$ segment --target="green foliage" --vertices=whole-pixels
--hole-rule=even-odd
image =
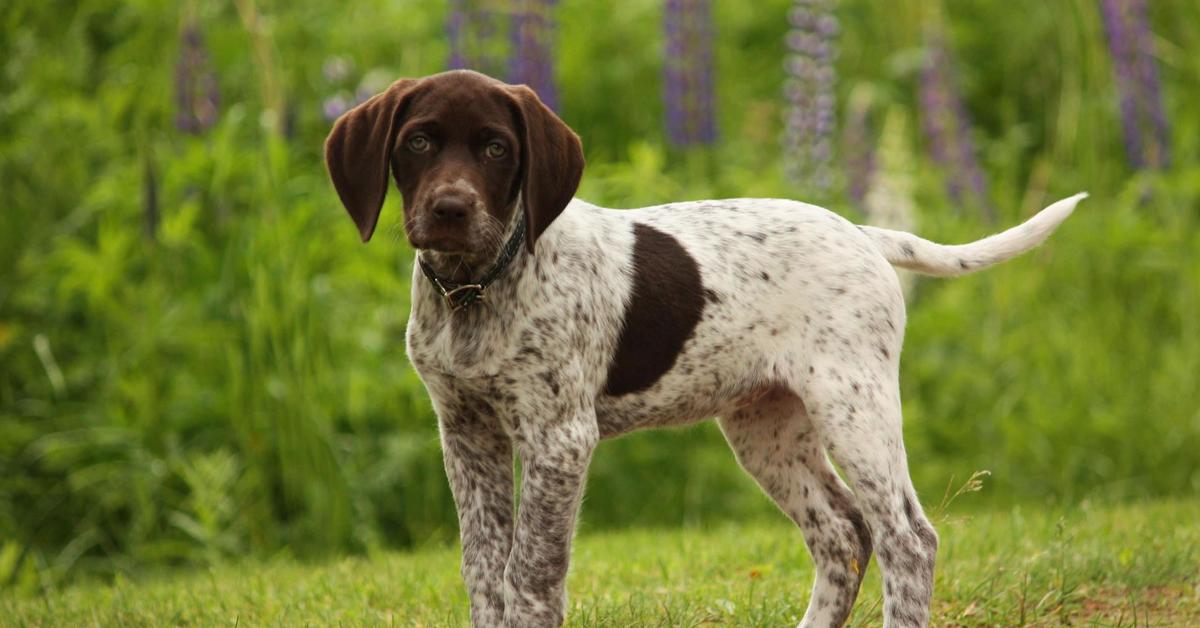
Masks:
[[[21,0],[0,5],[0,536],[0,586],[35,591],[77,574],[135,573],[146,566],[203,563],[285,551],[304,556],[445,541],[456,536],[432,410],[402,351],[413,257],[394,228],[401,207],[390,198],[379,238],[361,246],[323,173],[321,100],[333,90],[320,71],[329,56],[350,57],[363,84],[436,72],[446,57],[442,5],[417,2],[168,3],[91,0],[51,4]],[[916,284],[903,371],[910,459],[921,490],[936,496],[952,477],[990,468],[999,499],[1194,495],[1199,488],[1200,373],[1200,169],[1197,165],[1200,83],[1200,7],[1182,0],[1152,3],[1176,156],[1170,172],[1134,174],[1124,166],[1112,81],[1095,2],[955,2],[939,13],[927,2],[843,2],[839,98],[862,84],[917,129],[912,73],[926,24],[946,24],[1002,221],[1014,223],[1054,199],[1086,188],[1094,194],[1043,250],[977,277]],[[665,147],[661,128],[659,2],[644,0],[612,4],[578,0],[561,4],[558,63],[564,116],[583,136],[590,164],[579,196],[618,208],[687,198],[800,195],[779,177],[778,136],[786,1],[716,4],[720,141],[716,148],[682,154]],[[585,527],[695,523],[771,512],[711,427],[633,435],[603,445],[596,457],[584,516]],[[183,16],[194,15],[202,29],[222,91],[219,122],[203,136],[184,135],[174,128],[173,74]],[[951,242],[975,239],[993,227],[949,204],[933,165],[920,158],[913,166],[922,235]],[[819,200],[852,216],[856,211],[837,197]]]

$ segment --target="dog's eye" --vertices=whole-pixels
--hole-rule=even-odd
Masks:
[[[430,141],[426,136],[418,134],[411,137],[407,140],[407,147],[414,152],[419,153],[424,152],[430,148]]]
[[[498,159],[504,156],[507,152],[506,147],[501,143],[493,141],[487,145],[486,150],[487,156],[493,159]]]

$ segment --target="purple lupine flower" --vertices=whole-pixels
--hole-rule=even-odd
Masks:
[[[836,52],[835,41],[840,27],[832,9],[832,0],[795,0],[788,14],[790,29],[785,39],[789,52],[785,60],[786,79],[783,91],[787,105],[784,121],[784,143],[786,172],[792,181],[814,192],[825,192],[831,187],[832,179],[830,164],[833,154],[832,136],[836,120],[834,86],[836,78],[833,62]]]
[[[843,150],[848,193],[855,206],[862,209],[869,188],[875,175],[876,161],[875,147],[870,117],[871,99],[869,92],[860,86],[851,94],[843,134]]]
[[[340,89],[327,97],[322,102],[322,116],[328,121],[332,122],[350,109],[366,101],[376,94],[385,90],[391,82],[391,71],[381,68],[374,68],[363,75],[352,92],[348,89]],[[353,68],[352,64],[346,63],[343,70],[330,71],[340,63],[335,57],[326,63],[322,73],[328,78],[337,77],[337,83],[348,84]]]
[[[666,0],[664,15],[664,29],[666,37],[663,96],[665,108],[668,139],[677,146],[714,143],[716,136],[714,105],[714,88],[713,29],[710,0]]]
[[[972,135],[971,119],[962,98],[955,85],[948,51],[940,35],[935,33],[928,37],[926,60],[920,72],[919,97],[923,113],[922,124],[934,161],[943,169],[948,192],[956,202],[974,202],[980,207],[985,219],[990,222],[994,220],[994,212],[988,199],[987,180],[979,163]]]
[[[325,99],[322,107],[324,118],[330,122],[334,121],[356,104],[346,92],[342,91],[335,94]]]
[[[450,11],[446,23],[446,30],[447,38],[450,44],[450,57],[448,63],[448,69],[462,69],[468,67],[465,49],[465,31],[467,23],[467,11],[464,0],[450,0]]]
[[[182,131],[194,134],[200,134],[212,127],[215,123],[219,112],[219,93],[216,73],[211,67],[210,58],[198,24],[188,21],[182,29],[179,58],[175,70],[175,97],[178,110],[176,114],[176,127]]]
[[[527,85],[535,91],[544,103],[552,109],[558,109],[557,89],[554,80],[552,56],[550,52],[553,33],[553,23],[551,11],[558,0],[527,0],[513,13],[510,25],[511,50],[508,79],[510,83]]]
[[[496,39],[497,25],[505,16],[499,12],[478,6],[491,3],[485,3],[480,0],[451,0],[446,23],[446,31],[450,46],[450,56],[447,64],[449,69],[472,69],[494,76],[500,76],[504,68],[503,42]]]
[[[1159,168],[1169,165],[1170,142],[1168,124],[1162,100],[1162,92],[1156,61],[1153,54],[1153,39],[1149,28],[1146,0],[1101,0],[1100,4],[1118,89],[1124,140],[1127,155],[1134,168]]]
[[[1134,168],[1142,168],[1145,164],[1141,137],[1139,132],[1138,107],[1137,99],[1138,93],[1133,65],[1135,54],[1126,16],[1122,10],[1125,3],[1118,0],[1102,0],[1101,5],[1110,52],[1112,56],[1118,86],[1123,134],[1127,155]]]
[[[663,96],[668,137],[673,144],[682,144],[686,142],[685,126],[686,112],[683,73],[677,66],[677,61],[683,57],[684,40],[681,32],[683,0],[666,0],[664,13],[665,51]]]

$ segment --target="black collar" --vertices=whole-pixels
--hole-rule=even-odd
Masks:
[[[444,299],[453,313],[484,300],[486,288],[502,275],[519,251],[525,236],[525,222],[523,213],[519,213],[517,226],[502,250],[498,259],[481,279],[474,283],[461,283],[438,277],[433,268],[418,255],[418,262],[423,273]]]

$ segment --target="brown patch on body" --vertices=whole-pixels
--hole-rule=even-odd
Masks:
[[[695,261],[674,237],[647,225],[635,223],[634,232],[632,297],[626,310],[622,330],[608,373],[605,394],[617,396],[641,391],[650,387],[671,368],[700,320],[705,300],[699,269]]]

